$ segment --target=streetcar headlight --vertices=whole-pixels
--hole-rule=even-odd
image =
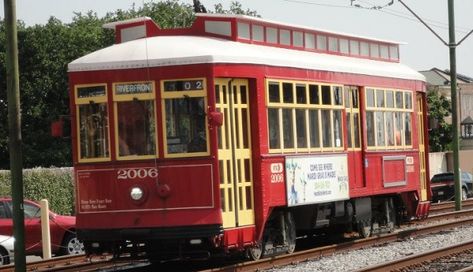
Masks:
[[[137,187],[133,187],[130,192],[130,196],[133,200],[137,201],[141,199],[142,199],[143,195],[143,190],[141,188]]]

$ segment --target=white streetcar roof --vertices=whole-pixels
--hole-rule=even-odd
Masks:
[[[337,72],[366,75],[380,76],[384,77],[425,81],[425,77],[416,71],[400,63],[357,58],[274,47],[235,42],[230,40],[209,37],[189,36],[155,36],[113,45],[89,54],[75,60],[68,65],[68,72],[126,69],[183,65],[214,63],[249,64],[286,67]]]

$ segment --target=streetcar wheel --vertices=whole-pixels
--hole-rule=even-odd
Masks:
[[[360,235],[364,238],[367,238],[371,236],[372,228],[371,221],[367,222],[363,222],[361,221],[359,222],[358,223],[358,231]]]
[[[247,258],[254,261],[258,260],[262,257],[263,253],[263,245],[261,240],[254,245],[248,248],[247,248],[246,252]]]

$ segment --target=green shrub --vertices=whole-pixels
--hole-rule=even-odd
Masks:
[[[36,168],[32,169],[25,169],[23,172],[23,178],[24,198],[36,201],[43,199],[47,199],[49,202],[49,208],[58,214],[69,215],[74,213],[74,189],[72,175],[72,168]],[[11,196],[11,179],[9,171],[0,171],[0,196]]]

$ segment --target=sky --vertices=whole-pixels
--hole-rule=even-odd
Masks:
[[[394,0],[392,5],[387,5],[391,0],[238,0],[245,9],[255,10],[265,19],[315,28],[401,42],[400,54],[401,62],[417,70],[428,70],[435,67],[443,70],[449,68],[449,48],[415,18],[400,2]],[[71,22],[75,12],[86,12],[90,10],[96,12],[99,17],[118,9],[127,10],[134,6],[139,7],[152,0],[16,0],[17,19],[22,20],[28,26],[38,24],[45,24],[52,15],[65,23]],[[406,4],[433,28],[444,41],[448,43],[448,13],[447,0],[402,0]],[[473,27],[473,18],[471,14],[473,10],[473,0],[455,0],[455,11],[456,41],[460,41]],[[457,47],[457,71],[462,74],[473,77],[473,40],[473,34]],[[231,0],[199,0],[208,9],[213,9],[214,4],[221,3],[226,8],[230,7]],[[0,17],[4,18],[4,7],[0,5]],[[192,0],[181,0],[182,3],[192,4]],[[371,9],[376,6],[386,6],[379,9]],[[362,7],[354,7],[355,3]]]

